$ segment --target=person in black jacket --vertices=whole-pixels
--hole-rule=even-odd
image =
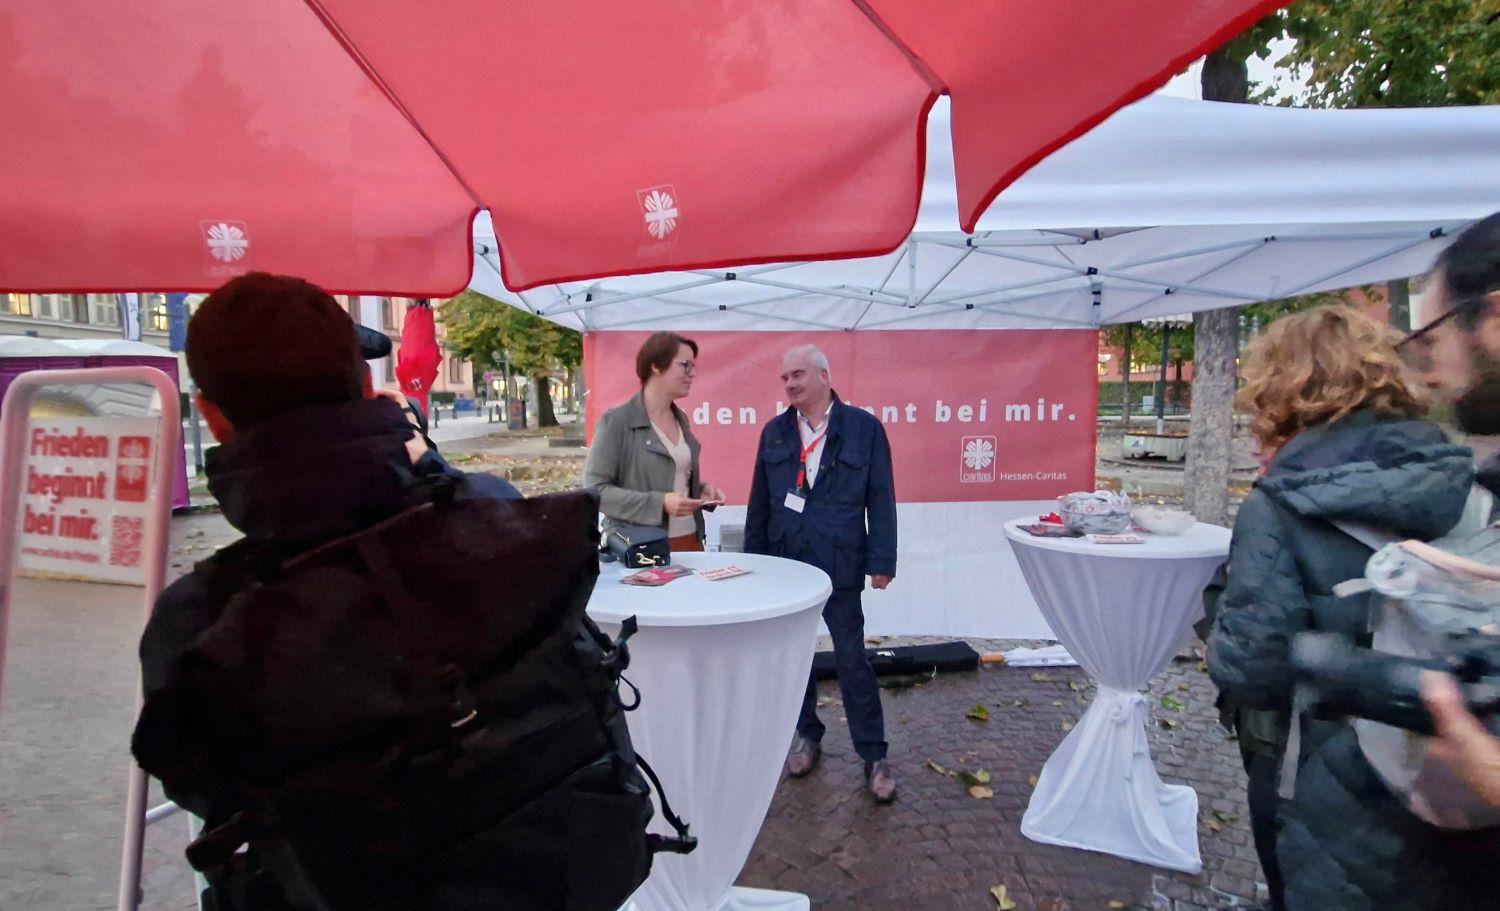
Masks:
[[[302,279],[252,273],[223,284],[200,305],[188,327],[187,364],[198,389],[198,406],[219,444],[205,455],[209,487],[229,523],[244,534],[243,542],[226,548],[168,587],[158,599],[139,646],[146,697],[166,686],[174,662],[216,621],[228,598],[214,596],[208,580],[219,562],[248,547],[289,557],[373,525],[412,505],[415,491],[439,477],[457,485],[456,496],[520,497],[506,481],[490,479],[483,492],[429,448],[400,406],[389,398],[367,396],[367,368],[361,359],[352,320],[330,295]],[[218,908],[280,909],[291,905],[266,892],[273,887],[253,869],[243,875],[260,883],[216,882]],[[168,786],[167,796],[211,825],[227,820],[237,809],[212,789],[189,793]]]
[[[877,802],[888,803],[895,798],[896,784],[889,766],[878,682],[864,649],[864,620],[861,598],[867,574],[874,589],[886,589],[896,570],[896,513],[891,451],[882,424],[869,413],[842,403],[832,389],[828,358],[814,346],[801,346],[785,353],[781,378],[792,406],[768,423],[760,438],[747,512],[744,550],[799,560],[823,569],[832,579],[833,592],[822,613],[834,642],[836,671],[856,752],[864,761],[870,792]],[[816,713],[816,680],[810,675],[795,742],[786,764],[790,777],[803,777],[817,767],[824,728]]]
[[[1339,306],[1284,317],[1258,339],[1248,355],[1240,404],[1252,417],[1252,431],[1271,461],[1237,513],[1227,579],[1209,640],[1208,668],[1227,705],[1289,726],[1259,736],[1274,748],[1283,797],[1276,809],[1274,843],[1289,911],[1411,911],[1494,908],[1493,870],[1500,861],[1500,831],[1456,831],[1431,826],[1405,808],[1363,756],[1352,723],[1294,716],[1291,640],[1305,629],[1340,634],[1361,647],[1370,645],[1368,593],[1340,598],[1333,587],[1362,575],[1372,550],[1337,524],[1356,523],[1427,541],[1451,532],[1463,515],[1474,477],[1473,454],[1434,425],[1417,419],[1421,406],[1386,327],[1351,309]],[[1252,778],[1252,798],[1271,782]],[[1253,804],[1255,814],[1264,820],[1264,804]]]

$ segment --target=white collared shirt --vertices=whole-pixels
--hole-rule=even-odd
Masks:
[[[816,438],[817,442],[806,458],[806,478],[809,489],[815,484],[826,440],[826,433],[833,404],[831,400],[818,427],[814,428],[800,410],[797,411],[799,433],[802,447],[806,449]]]

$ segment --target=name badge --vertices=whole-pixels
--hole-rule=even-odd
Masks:
[[[785,507],[799,514],[803,512],[805,507],[805,499],[794,491],[789,491],[786,495],[784,503]]]

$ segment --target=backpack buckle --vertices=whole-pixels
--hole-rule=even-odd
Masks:
[[[693,853],[698,845],[698,838],[688,835],[668,837],[656,834],[647,834],[647,840],[648,848],[651,854],[666,853],[685,855]]]

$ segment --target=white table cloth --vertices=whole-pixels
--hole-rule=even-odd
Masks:
[[[807,896],[732,887],[750,853],[776,789],[807,683],[821,611],[832,589],[826,573],[805,564],[767,556],[733,553],[674,554],[673,561],[696,569],[737,564],[751,573],[717,582],[690,575],[656,588],[621,584],[622,571],[606,563],[587,610],[612,635],[626,617],[636,616],[641,630],[630,641],[631,664],[625,675],[642,691],[641,707],[627,717],[635,746],[658,773],[673,809],[689,824],[700,845],[691,856],[657,855],[650,877],[634,895],[624,911],[809,911]],[[670,833],[658,810],[652,831]]]
[[[1146,733],[1149,714],[1143,687],[1168,664],[1202,610],[1201,591],[1228,554],[1230,531],[1201,523],[1179,536],[1140,535],[1145,543],[1126,545],[1094,544],[1083,538],[1042,538],[1030,536],[1016,520],[1004,528],[1031,592],[1058,639],[1098,685],[1097,694],[1084,715],[1045,764],[1022,821],[1022,832],[1034,841],[1099,851],[1157,866],[1194,873],[1201,870],[1195,792],[1188,786],[1163,784],[1152,765]]]

